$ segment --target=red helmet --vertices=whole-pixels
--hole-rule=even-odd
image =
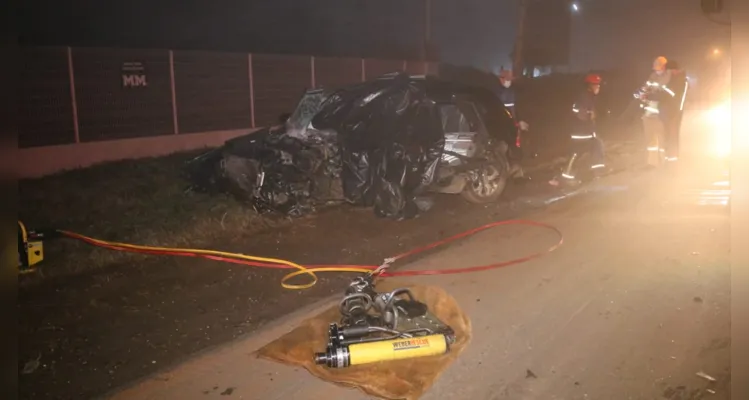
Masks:
[[[588,74],[585,78],[585,82],[589,84],[592,84],[597,85],[601,84],[602,80],[601,76],[597,74]]]

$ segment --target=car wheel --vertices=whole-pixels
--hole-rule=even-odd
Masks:
[[[483,204],[496,201],[502,194],[507,186],[508,176],[508,169],[501,164],[497,163],[487,165],[477,172],[475,176],[470,178],[465,188],[461,193],[464,199],[475,204]]]

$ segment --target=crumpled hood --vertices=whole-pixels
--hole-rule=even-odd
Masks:
[[[386,76],[332,93],[323,104],[320,110],[312,119],[312,125],[318,130],[332,130],[338,133],[342,138],[355,139],[362,144],[373,144],[372,140],[378,142],[391,139],[393,125],[400,125],[404,123],[411,108],[418,106],[425,95],[424,90],[413,83],[407,74],[387,75]],[[390,126],[390,131],[383,128]]]

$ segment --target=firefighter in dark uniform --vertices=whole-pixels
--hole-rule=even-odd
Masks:
[[[501,87],[497,90],[496,94],[517,123],[520,131],[527,131],[529,127],[525,121],[519,119],[517,114],[516,99],[514,88],[512,88],[512,84],[514,77],[511,70],[501,70],[499,76],[499,80]],[[522,153],[519,147],[519,142],[520,138],[518,133],[517,143],[512,147],[515,160],[511,165],[510,175],[518,178],[523,176],[523,171],[519,162],[522,158]]]
[[[674,162],[678,160],[679,154],[679,143],[681,123],[683,114],[684,105],[689,88],[686,72],[680,68],[677,62],[670,59],[667,63],[666,68],[670,75],[670,80],[668,86],[672,89],[675,94],[674,98],[669,98],[662,107],[662,118],[664,122],[665,130],[665,158],[666,162]]]
[[[512,88],[513,76],[512,71],[508,70],[501,70],[499,76],[499,81],[501,86],[496,93],[504,105],[512,115],[517,122],[517,117],[515,101],[516,100],[514,88]]]
[[[676,81],[676,86],[672,86],[672,71],[667,68],[668,60],[664,57],[657,57],[653,64],[653,71],[646,82],[635,96],[640,99],[640,106],[644,111],[642,119],[644,132],[646,136],[648,156],[648,166],[652,168],[662,166],[666,161],[666,143],[669,132],[674,130],[674,126],[679,126],[673,122],[679,119],[672,116],[678,111],[681,99],[677,92],[681,92],[680,83]]]
[[[580,179],[575,173],[578,160],[582,154],[588,153],[592,157],[589,167],[596,175],[606,168],[605,161],[604,146],[596,132],[596,97],[600,91],[602,79],[600,75],[594,74],[588,74],[585,78],[586,88],[577,98],[571,109],[572,117],[572,131],[570,136],[571,148],[571,153],[566,167],[561,175],[561,180],[568,183],[576,182]],[[548,182],[556,187],[561,181],[556,178]]]

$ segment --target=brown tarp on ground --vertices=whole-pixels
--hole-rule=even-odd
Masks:
[[[302,323],[299,327],[259,350],[258,357],[276,361],[284,364],[303,367],[316,377],[339,385],[358,388],[371,395],[387,399],[417,399],[426,392],[444,370],[453,362],[469,343],[471,338],[471,325],[469,320],[452,297],[439,287],[403,285],[410,289],[417,300],[424,302],[435,315],[453,328],[456,334],[456,341],[446,355],[393,361],[338,369],[332,369],[314,364],[314,353],[326,351],[329,323],[339,321],[340,316],[337,305]],[[378,283],[377,292],[389,291],[397,287],[397,283],[386,280]]]

